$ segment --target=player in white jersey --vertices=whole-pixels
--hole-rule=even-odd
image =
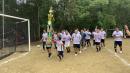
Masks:
[[[85,40],[86,38],[87,47],[91,46],[91,41],[90,43],[91,36],[91,32],[89,30],[88,28],[86,32],[85,31],[86,35]]]
[[[65,39],[66,33],[64,29],[61,34],[61,39],[63,43],[64,47],[62,48],[65,48]]]
[[[46,31],[44,30],[43,29],[42,39],[41,40],[43,44],[43,49],[45,52],[45,47],[47,39],[48,36]]]
[[[101,35],[100,28],[97,28],[96,32],[94,34],[95,45],[96,45],[97,52],[101,51]]]
[[[102,27],[101,32],[101,39],[102,37],[101,42],[101,46],[104,47],[105,47],[105,43],[106,33],[103,29]]]
[[[65,41],[65,47],[67,51],[67,53],[70,53],[71,49],[70,51],[70,48],[71,36],[69,32],[67,31],[66,30]]]
[[[95,46],[95,40],[94,35],[96,32],[96,31],[95,29],[92,33],[93,41],[93,46]]]
[[[80,32],[82,38],[81,39],[81,45],[83,49],[87,49],[85,48],[86,44],[86,38],[85,40],[86,35],[84,31],[85,30],[81,30],[81,34]]]
[[[58,41],[58,36],[56,32],[54,32],[53,37],[53,41],[55,48],[56,49],[57,49],[56,44],[57,39]]]
[[[122,43],[123,39],[122,41],[123,36],[123,32],[118,29],[120,28],[116,27],[115,30],[112,35],[114,38],[114,42],[115,54],[117,53],[117,46],[121,47],[120,48],[120,53],[122,53]]]
[[[58,36],[58,40],[56,42],[57,50],[59,59],[62,60],[64,56],[63,52],[64,53],[63,43],[61,39],[62,38]]]
[[[79,32],[76,30],[75,29],[75,34],[74,32],[72,36],[74,51],[75,49],[75,56],[79,55],[78,54],[78,50],[80,54],[81,52],[80,45],[81,39],[81,35],[77,33]]]

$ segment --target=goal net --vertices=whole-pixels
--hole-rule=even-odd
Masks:
[[[8,15],[2,14],[0,14],[0,58],[2,58],[18,51],[19,52],[26,52],[30,51],[30,23],[29,19],[26,19],[18,17]]]

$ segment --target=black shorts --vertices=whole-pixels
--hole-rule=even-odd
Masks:
[[[65,43],[65,41],[61,41],[63,42],[64,45]]]
[[[94,39],[93,41],[93,45],[97,44],[96,43]]]
[[[122,41],[115,41],[114,43],[114,47],[115,49],[118,45],[119,46],[121,47],[122,45]]]
[[[105,39],[101,39],[101,42],[104,43],[105,41]]]
[[[73,44],[73,47],[76,48],[80,48],[80,44]]]
[[[62,51],[58,51],[58,55],[63,55],[64,52]]]
[[[86,39],[86,42],[90,42],[90,39]]]
[[[95,45],[100,45],[100,42],[95,42]]]
[[[52,45],[46,45],[46,49],[51,49],[52,47]]]

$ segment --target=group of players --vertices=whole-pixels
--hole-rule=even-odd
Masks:
[[[49,59],[52,55],[51,48],[52,48],[52,44],[54,44],[55,48],[56,49],[58,54],[56,55],[58,56],[60,60],[62,60],[64,56],[64,50],[66,50],[68,54],[69,53],[70,53],[72,49],[71,48],[71,42],[73,43],[74,53],[75,51],[75,56],[76,56],[81,53],[82,53],[82,49],[84,49],[85,51],[86,48],[91,46],[91,42],[90,41],[92,37],[93,41],[93,45],[96,46],[96,51],[99,52],[101,51],[102,47],[105,47],[105,43],[106,33],[103,29],[104,28],[100,28],[96,27],[96,29],[91,33],[88,28],[87,30],[85,29],[84,29],[80,31],[77,29],[73,32],[75,33],[70,34],[67,30],[63,30],[63,31],[56,33],[55,31],[53,34],[52,41],[48,41],[48,35],[46,31],[44,30],[43,32],[41,41],[43,42],[43,50],[45,51],[46,48],[48,52],[48,55]],[[112,35],[114,39],[114,44],[115,54],[117,54],[117,46],[119,46],[120,50],[120,51],[118,52],[123,53],[122,50],[123,32],[118,29],[120,28],[116,27],[115,30]],[[129,34],[130,33],[127,26],[125,26],[126,32]]]

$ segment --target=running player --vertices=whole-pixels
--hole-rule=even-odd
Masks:
[[[81,52],[82,54],[80,47],[81,36],[78,32],[78,30],[75,30],[75,33],[73,33],[72,37],[74,49],[75,51],[75,56],[79,55],[78,54],[78,50],[80,54]]]
[[[95,29],[92,33],[93,41],[93,46],[95,46],[95,40],[94,35],[96,32],[96,31]]]
[[[87,47],[91,46],[90,37],[91,39],[91,33],[88,28],[86,32],[85,31],[86,35],[85,39],[86,38]]]
[[[100,28],[97,28],[96,32],[94,34],[95,43],[97,51],[97,52],[101,51],[101,35]]]
[[[46,48],[48,53],[48,57],[50,58],[52,54],[51,52],[52,44],[51,38],[48,37],[47,40],[46,44]]]
[[[60,36],[59,38],[58,36],[58,39],[56,43],[57,43],[57,50],[59,59],[62,60],[64,56],[63,52],[64,53],[63,43]]]
[[[65,47],[67,51],[67,53],[70,53],[71,49],[70,51],[70,46],[71,36],[69,32],[67,31],[66,30],[65,42]]]
[[[115,30],[112,35],[114,38],[115,39],[114,42],[115,54],[117,54],[117,46],[121,47],[120,48],[120,53],[122,53],[122,44],[123,32],[118,29],[120,28],[116,27]]]
[[[56,44],[57,39],[58,41],[58,36],[56,32],[55,31],[53,35],[53,39],[54,45],[56,50],[57,49]]]
[[[106,33],[103,29],[102,27],[101,32],[101,38],[102,36],[101,43],[101,47],[105,47],[105,43]]]
[[[66,34],[64,29],[61,34],[61,39],[63,43],[63,48],[65,48],[65,36]]]
[[[42,39],[41,40],[43,44],[43,51],[45,51],[45,47],[47,39],[48,36],[46,31],[44,30],[43,29]]]
[[[81,30],[81,38],[82,36],[81,40],[81,44],[82,48],[86,49],[85,48],[86,43],[85,40],[86,35],[84,31],[84,30]]]

